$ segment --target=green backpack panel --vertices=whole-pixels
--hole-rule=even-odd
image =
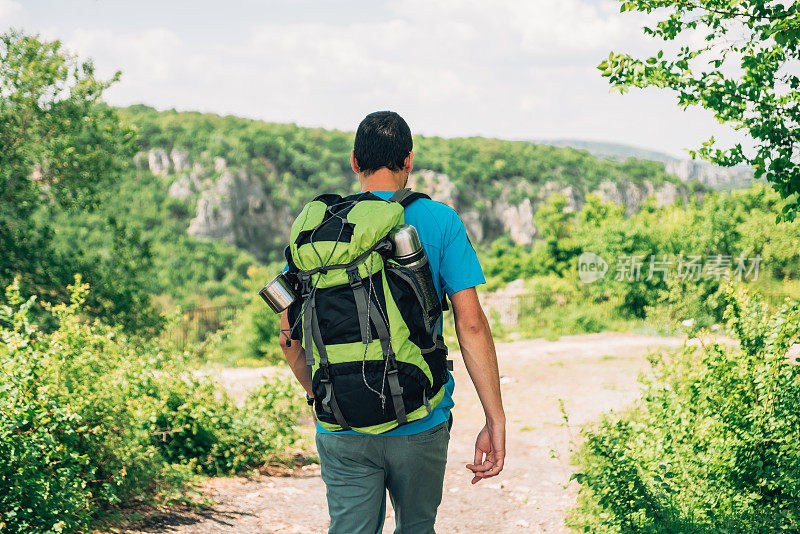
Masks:
[[[288,310],[293,339],[303,339],[307,366],[311,367],[317,419],[324,429],[335,431],[354,429],[362,433],[379,434],[424,417],[442,400],[447,379],[447,350],[438,331],[438,323],[430,324],[417,282],[405,267],[392,259],[393,245],[387,234],[394,228],[404,223],[403,208],[424,194],[401,190],[387,201],[367,192],[345,197],[332,194],[321,195],[305,206],[293,224],[286,256],[289,266],[286,276],[301,297]]]

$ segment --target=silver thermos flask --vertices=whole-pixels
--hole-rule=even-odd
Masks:
[[[394,228],[388,236],[394,245],[394,251],[393,258],[396,262],[409,270],[409,274],[416,280],[423,299],[428,327],[432,329],[442,312],[441,305],[433,280],[427,257],[421,243],[415,226],[404,224]]]

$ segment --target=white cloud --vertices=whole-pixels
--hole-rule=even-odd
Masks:
[[[17,21],[23,10],[21,4],[13,0],[0,0],[0,25],[11,25]]]
[[[182,41],[176,34],[166,28],[153,28],[140,33],[127,33],[121,34],[107,30],[76,30],[65,42],[66,46],[81,55],[94,58],[105,66],[116,64],[125,71],[126,77],[134,80],[138,83],[157,82],[167,81],[175,73],[186,51]]]
[[[346,24],[302,23],[289,25],[267,24],[254,28],[252,37],[253,59],[259,70],[277,74],[289,84],[315,92],[323,91],[360,96],[359,101],[382,100],[410,105],[481,105],[490,110],[497,101],[508,103],[508,93],[515,93],[510,102],[519,102],[527,112],[546,103],[545,95],[533,94],[543,87],[536,81],[551,74],[573,73],[599,61],[611,44],[621,43],[639,29],[620,22],[618,15],[584,0],[542,0],[535,2],[504,0],[489,3],[480,1],[442,1],[406,0],[392,4],[392,18],[378,23],[354,22]]]
[[[640,30],[646,19],[636,14],[620,14],[615,0],[396,0],[376,22],[357,13],[345,18],[294,16],[291,23],[263,14],[236,32],[214,23],[203,34],[181,19],[158,18],[158,25],[145,22],[118,32],[88,19],[81,28],[56,28],[56,35],[80,55],[92,57],[103,76],[122,69],[122,81],[109,91],[108,100],[116,105],[143,102],[165,108],[194,109],[351,130],[365,113],[377,109],[395,109],[404,114],[417,132],[433,135],[482,135],[515,138],[578,137],[632,142],[676,152],[710,132],[707,117],[677,113],[671,96],[656,92],[610,95],[607,84],[594,68],[610,50],[646,53],[655,45],[647,43]],[[0,0],[0,15],[7,4],[11,0]]]
[[[503,53],[523,54],[535,57],[556,57],[560,58],[625,42],[639,32],[631,18],[625,20],[618,13],[610,12],[606,7],[608,3],[599,3],[586,0],[538,0],[534,1],[496,0],[489,2],[474,0],[452,0],[441,2],[430,2],[423,0],[407,0],[395,5],[397,12],[408,13],[413,20],[413,24],[427,33],[441,27],[440,21],[456,22],[470,29],[469,33],[462,33],[468,42],[492,49],[502,48]]]
[[[366,96],[382,95],[388,99],[414,97],[423,102],[436,102],[450,98],[454,91],[473,99],[477,95],[474,81],[460,71],[458,61],[444,61],[441,52],[435,49],[443,44],[431,33],[429,38],[424,38],[424,33],[405,20],[398,19],[376,24],[355,23],[342,27],[325,24],[263,25],[254,29],[248,54],[263,70],[282,75],[281,77],[313,93],[340,91]],[[439,36],[447,34],[440,30]]]

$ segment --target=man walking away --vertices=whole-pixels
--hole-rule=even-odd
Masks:
[[[328,431],[317,422],[316,444],[321,461],[321,474],[326,485],[330,519],[330,534],[374,534],[382,531],[388,491],[396,517],[396,533],[421,534],[433,532],[437,510],[441,501],[451,422],[453,376],[447,371],[444,395],[425,417],[407,422],[380,434],[368,434],[350,430]],[[475,287],[485,282],[476,254],[469,241],[462,221],[452,208],[426,198],[417,198],[404,209],[405,222],[415,227],[429,262],[434,284],[440,298],[446,293],[454,311],[456,332],[464,363],[477,392],[485,414],[485,425],[478,431],[473,462],[465,466],[471,473],[473,484],[498,474],[503,469],[505,453],[505,418],[500,391],[498,365],[489,325],[478,299]],[[409,126],[396,112],[382,111],[369,114],[358,126],[350,165],[360,181],[362,190],[387,201],[406,185],[413,161],[413,144]],[[287,361],[312,403],[314,391],[308,357],[300,343],[281,342]],[[281,330],[286,333],[292,329],[288,315],[283,312]]]

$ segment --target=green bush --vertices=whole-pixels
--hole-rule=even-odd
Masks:
[[[48,307],[58,326],[51,333],[40,330],[30,321],[29,313],[35,299],[23,300],[16,285],[7,288],[6,305],[0,306],[0,466],[0,531],[33,533],[82,531],[108,506],[178,489],[195,473],[230,473],[276,460],[299,438],[293,426],[302,404],[294,402],[290,386],[284,382],[267,383],[249,397],[243,406],[237,406],[222,390],[190,368],[191,355],[172,352],[152,342],[124,337],[118,329],[84,319],[81,307],[89,288],[78,280],[71,290],[71,303]]]
[[[700,347],[688,345],[673,358],[653,357],[656,373],[644,382],[645,388],[641,400],[623,415],[610,414],[584,433],[586,440],[576,457],[580,472],[574,476],[581,485],[577,506],[568,523],[586,532],[609,533],[765,533],[800,531],[800,455],[796,454],[800,436],[800,363],[789,357],[800,340],[800,304],[786,305],[772,316],[765,305],[743,289],[728,289],[725,295],[727,322],[739,345],[702,336]]]
[[[151,443],[169,463],[188,463],[204,473],[212,475],[232,474],[251,466],[263,464],[279,453],[295,444],[298,436],[294,428],[300,408],[291,398],[296,395],[295,389],[285,382],[271,382],[250,394],[242,407],[236,406],[210,383],[189,379],[160,396],[145,426]]]
[[[273,275],[282,269],[283,264],[273,264],[266,267],[252,268],[248,269],[247,278],[243,284],[247,288],[248,302],[223,328],[212,334],[206,339],[203,353],[206,361],[229,366],[259,366],[277,364],[285,361],[279,345],[280,325],[280,315],[274,313],[256,293]]]

